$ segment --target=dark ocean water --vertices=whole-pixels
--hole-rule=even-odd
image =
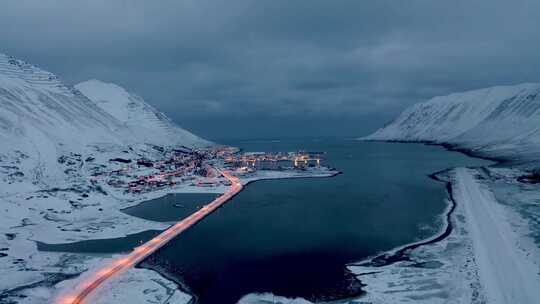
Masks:
[[[154,254],[143,263],[144,267],[156,268],[183,283],[198,299],[199,303],[236,303],[242,295],[254,292],[269,292],[286,297],[303,297],[313,300],[326,300],[343,298],[359,292],[359,285],[345,270],[345,265],[387,250],[431,236],[438,231],[447,196],[444,185],[429,178],[429,174],[451,167],[488,165],[487,161],[471,158],[459,153],[447,151],[440,147],[417,144],[360,142],[349,140],[293,140],[287,141],[248,141],[227,143],[251,151],[289,151],[306,150],[327,152],[326,164],[341,170],[343,174],[330,178],[275,180],[252,183],[222,208]],[[164,213],[163,218],[171,219],[170,196],[169,203],[150,211],[146,215],[154,219]],[[144,218],[145,211],[130,213]]]

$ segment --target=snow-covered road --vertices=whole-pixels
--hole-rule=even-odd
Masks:
[[[460,167],[456,172],[455,199],[464,206],[473,244],[476,262],[479,268],[480,279],[490,304],[499,303],[538,303],[540,296],[540,269],[518,245],[520,236],[515,233],[506,217],[507,213],[503,205],[498,203],[490,190],[473,176],[474,171]]]

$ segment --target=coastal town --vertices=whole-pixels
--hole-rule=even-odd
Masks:
[[[186,185],[200,187],[216,187],[221,185],[230,186],[230,182],[222,177],[220,170],[225,169],[237,176],[248,177],[260,170],[287,171],[305,171],[311,168],[319,168],[323,165],[324,153],[303,151],[293,152],[241,152],[237,148],[225,146],[217,146],[208,148],[196,149],[184,148],[172,148],[156,147],[159,156],[154,159],[143,157],[135,159],[127,158],[113,158],[108,160],[114,169],[106,171],[97,170],[91,174],[91,182],[95,185],[104,182],[111,187],[122,190],[127,193],[145,193],[169,187],[173,188],[178,185]]]

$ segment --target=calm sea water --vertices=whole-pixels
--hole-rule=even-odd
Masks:
[[[327,164],[344,172],[331,178],[260,181],[250,185],[222,208],[188,231],[175,239],[143,263],[143,267],[153,267],[183,283],[198,299],[199,303],[236,303],[242,295],[254,292],[269,292],[286,297],[303,297],[314,300],[327,300],[347,297],[358,292],[358,283],[346,273],[345,265],[384,251],[434,235],[441,224],[439,215],[444,211],[446,195],[444,185],[429,178],[428,174],[451,167],[489,165],[488,161],[470,158],[462,154],[447,151],[439,147],[416,144],[386,143],[368,143],[349,140],[251,141],[229,143],[250,151],[289,151],[306,150],[327,152]],[[151,217],[171,211],[170,207],[162,208],[158,206],[146,215]],[[144,211],[136,214],[144,218]]]
[[[175,222],[190,215],[202,207],[202,206],[220,196],[219,194],[189,193],[173,193],[160,198],[147,201],[132,207],[121,210],[125,213],[154,221],[167,222]]]

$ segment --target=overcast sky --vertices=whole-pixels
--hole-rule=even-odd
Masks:
[[[33,63],[58,75],[70,84],[94,78],[119,84],[165,112],[182,126],[210,139],[231,138],[276,138],[287,136],[321,135],[361,136],[384,124],[407,106],[437,95],[496,85],[540,82],[540,0],[528,0],[377,1],[305,0],[227,0],[123,1],[103,0],[83,1],[3,0],[0,9],[0,51]]]

